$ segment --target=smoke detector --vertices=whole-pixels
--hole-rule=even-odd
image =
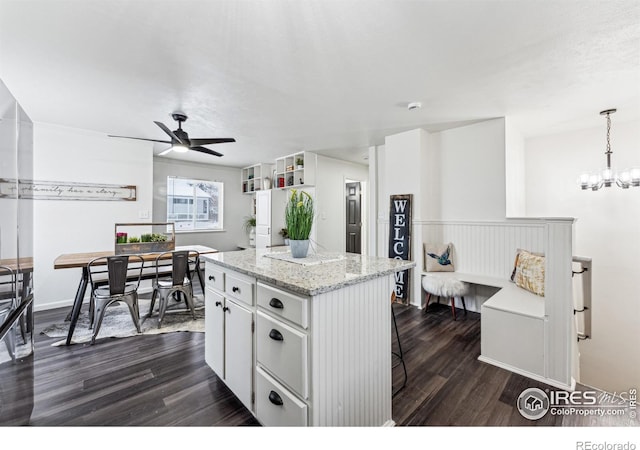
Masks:
[[[408,110],[412,110],[421,108],[422,106],[423,105],[419,102],[412,102],[407,105]]]

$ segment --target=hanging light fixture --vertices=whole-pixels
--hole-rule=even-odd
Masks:
[[[631,186],[635,187],[640,186],[640,168],[636,168],[626,169],[616,173],[611,167],[611,156],[610,135],[611,123],[610,114],[616,113],[617,109],[609,109],[600,112],[600,115],[606,115],[607,121],[607,144],[605,153],[607,160],[606,168],[598,172],[586,173],[581,174],[578,180],[578,184],[580,185],[582,190],[591,190],[596,191],[603,187],[609,187],[614,183],[625,190]]]

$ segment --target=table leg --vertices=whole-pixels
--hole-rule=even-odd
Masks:
[[[88,283],[88,271],[86,267],[82,267],[82,275],[77,291],[74,301],[73,308],[71,313],[70,324],[67,338],[66,345],[70,345],[75,327],[80,313],[84,297]]]
[[[202,291],[203,295],[205,291],[205,286],[203,270],[201,268],[199,258],[196,263],[196,267],[195,267],[199,280]]]

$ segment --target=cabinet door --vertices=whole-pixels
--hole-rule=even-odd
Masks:
[[[225,343],[225,383],[248,409],[253,410],[251,400],[253,380],[253,342],[252,331],[253,313],[226,298],[225,325],[226,338]]]
[[[256,248],[266,248],[271,246],[271,234],[273,230],[271,228],[271,191],[266,190],[256,192]]]
[[[224,353],[225,347],[225,332],[224,313],[223,309],[224,303],[224,298],[219,294],[207,287],[205,290],[205,361],[220,378],[225,379]]]

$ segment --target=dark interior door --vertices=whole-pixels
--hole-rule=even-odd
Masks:
[[[346,183],[346,252],[361,254],[361,188],[359,182]]]

